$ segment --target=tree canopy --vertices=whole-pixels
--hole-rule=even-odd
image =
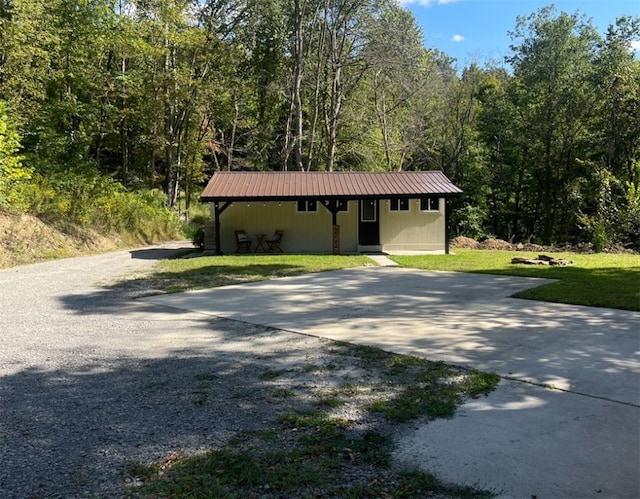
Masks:
[[[442,170],[466,192],[455,204],[452,218],[455,234],[521,240],[532,237],[544,243],[589,240],[602,247],[610,241],[640,247],[640,62],[629,49],[631,41],[640,39],[640,19],[622,16],[601,36],[585,16],[562,12],[551,6],[515,20],[511,50],[503,65],[470,65],[457,72],[450,57],[424,46],[422,34],[412,15],[390,0],[0,0],[0,191],[3,205],[33,206],[16,187],[25,182],[61,186],[70,178],[105,178],[129,192],[153,189],[162,190],[170,207],[191,202],[209,176],[217,170]]]

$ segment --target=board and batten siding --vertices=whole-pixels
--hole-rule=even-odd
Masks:
[[[255,248],[255,234],[266,234],[267,238],[271,237],[276,229],[284,230],[282,248],[285,253],[332,253],[332,214],[318,202],[317,212],[298,212],[296,201],[268,202],[255,202],[234,202],[220,216],[221,240],[221,249],[223,253],[230,254],[236,252],[235,230],[242,229],[253,239],[252,252]],[[419,199],[411,199],[408,211],[391,211],[387,200],[380,200],[380,247],[382,251],[392,252],[413,251],[443,251],[445,234],[444,199],[440,198],[438,211],[421,211]],[[358,201],[348,201],[348,210],[337,214],[337,222],[340,227],[340,253],[354,253],[358,251]]]
[[[440,198],[438,211],[421,211],[419,199],[410,199],[408,211],[391,211],[387,200],[381,201],[380,212],[380,238],[382,251],[387,252],[418,251],[443,251],[445,246],[445,232],[444,199]]]
[[[244,229],[253,241],[252,252],[255,248],[256,234],[266,234],[268,238],[272,237],[276,229],[285,230],[281,247],[285,253],[332,253],[332,215],[325,207],[318,203],[316,212],[298,212],[296,201],[284,201],[282,202],[262,202],[234,203],[225,210],[220,217],[221,237],[221,248],[223,253],[234,253],[236,249],[235,230]],[[340,227],[340,253],[352,253],[357,251],[357,201],[349,201],[347,212],[340,212],[337,217],[337,222]]]

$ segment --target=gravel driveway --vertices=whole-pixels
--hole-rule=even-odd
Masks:
[[[226,443],[237,431],[256,429],[274,416],[282,408],[265,404],[259,393],[259,380],[266,367],[280,368],[311,360],[321,351],[319,339],[133,301],[137,291],[111,285],[117,277],[147,270],[184,243],[153,248],[62,260],[0,271],[0,490],[3,498],[122,497],[126,491],[126,469],[128,461],[155,462],[176,454],[192,454]]]

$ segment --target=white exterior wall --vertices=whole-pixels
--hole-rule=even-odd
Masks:
[[[277,228],[285,231],[281,247],[285,253],[332,253],[332,214],[318,201],[318,212],[297,212],[297,202],[285,202],[265,202],[233,203],[220,215],[221,249],[224,254],[234,253],[236,249],[234,230],[244,229],[253,241],[252,252],[255,248],[255,234],[266,234],[269,239]],[[380,242],[382,251],[443,251],[445,244],[444,198],[439,200],[439,211],[421,212],[419,200],[410,200],[409,211],[390,211],[388,200],[379,200]],[[337,222],[340,227],[340,253],[354,253],[358,251],[358,201],[348,201],[348,211],[338,213]]]
[[[271,237],[276,229],[285,230],[281,246],[285,253],[332,253],[332,214],[321,203],[317,203],[317,212],[297,212],[297,202],[285,201],[287,202],[265,202],[233,203],[220,215],[221,249],[223,253],[234,253],[236,249],[235,230],[244,229],[253,240],[252,252],[255,248],[255,234],[266,234],[267,238]],[[337,222],[340,227],[340,253],[352,253],[357,251],[357,201],[349,201],[347,212],[338,212]]]
[[[385,200],[380,200],[380,236],[381,248],[383,252],[406,251],[445,251],[445,218],[444,214],[445,206],[445,200],[440,198],[438,211],[420,211],[420,200],[416,199],[409,200],[409,211],[389,211],[389,202]]]

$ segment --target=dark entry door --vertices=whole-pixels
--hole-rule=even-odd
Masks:
[[[359,205],[359,245],[380,245],[379,216],[379,204],[377,200],[360,200]]]

